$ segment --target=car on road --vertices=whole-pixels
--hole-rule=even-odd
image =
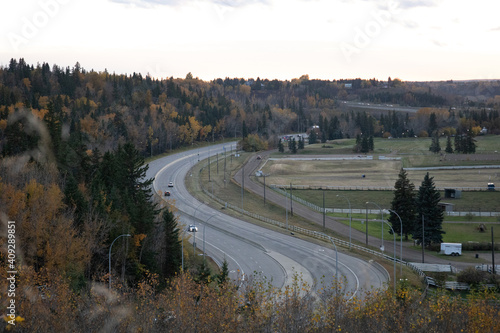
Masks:
[[[174,186],[173,182],[169,182],[168,185],[168,187],[174,187]]]
[[[170,196],[171,194],[171,192],[167,191],[165,191],[164,194],[164,196]]]
[[[197,232],[198,230],[198,228],[194,225],[189,225],[188,230],[186,231],[191,232]]]

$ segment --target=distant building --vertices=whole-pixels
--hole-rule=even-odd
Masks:
[[[352,83],[345,83],[344,85],[345,89],[352,89]]]

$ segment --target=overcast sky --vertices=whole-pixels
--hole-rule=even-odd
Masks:
[[[312,78],[329,79],[352,78],[399,78],[405,81],[480,79],[500,79],[500,0],[464,1],[460,0],[235,0],[24,0],[20,1],[3,1],[0,5],[0,66],[8,65],[10,59],[23,57],[29,64],[46,63],[73,67],[77,61],[87,70],[114,72],[118,74],[138,72],[156,77],[184,77],[189,72],[204,80],[228,77],[282,79],[293,79],[307,73]]]

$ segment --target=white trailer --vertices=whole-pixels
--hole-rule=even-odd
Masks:
[[[443,253],[446,255],[457,256],[462,254],[462,244],[460,243],[441,243],[441,253]]]

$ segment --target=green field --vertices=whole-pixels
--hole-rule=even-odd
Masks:
[[[385,208],[389,208],[393,197],[392,189],[398,177],[401,167],[429,167],[492,166],[478,169],[408,170],[408,177],[417,191],[427,172],[433,177],[435,186],[439,189],[450,188],[462,191],[460,198],[445,198],[442,190],[442,202],[452,204],[454,211],[468,212],[472,211],[491,212],[500,212],[500,191],[485,191],[489,182],[497,183],[497,190],[500,186],[500,168],[494,167],[500,165],[500,156],[495,149],[500,149],[500,136],[490,136],[477,137],[477,154],[434,154],[429,151],[430,138],[394,139],[375,139],[375,151],[369,155],[373,159],[351,159],[362,155],[352,153],[354,139],[335,140],[324,144],[309,145],[299,154],[293,156],[277,153],[270,155],[276,159],[268,161],[261,170],[267,175],[266,184],[311,188],[312,190],[294,190],[295,195],[322,207],[323,189],[327,189],[326,194],[326,208],[346,208],[347,204],[346,199],[336,198],[337,193],[349,198],[353,208],[364,209],[366,201],[373,201]],[[308,160],[294,160],[286,157],[308,158]],[[326,157],[333,160],[318,160]],[[262,181],[261,177],[256,177],[257,181]],[[446,145],[443,138],[442,146]]]
[[[374,202],[383,208],[390,208],[394,195],[392,191],[386,191],[338,190],[325,190],[325,208],[349,209],[349,205],[345,197],[349,199],[352,209],[366,209],[366,202]],[[442,199],[442,202],[450,203],[454,205],[454,211],[459,212],[463,212],[464,216],[468,212],[500,212],[500,191],[486,191],[482,192],[462,192],[461,199]],[[320,207],[323,206],[323,190],[293,190],[293,195],[312,203]],[[367,209],[376,209],[376,205],[370,205]],[[444,192],[441,192],[441,196],[444,197]],[[461,221],[466,220],[463,216]]]

